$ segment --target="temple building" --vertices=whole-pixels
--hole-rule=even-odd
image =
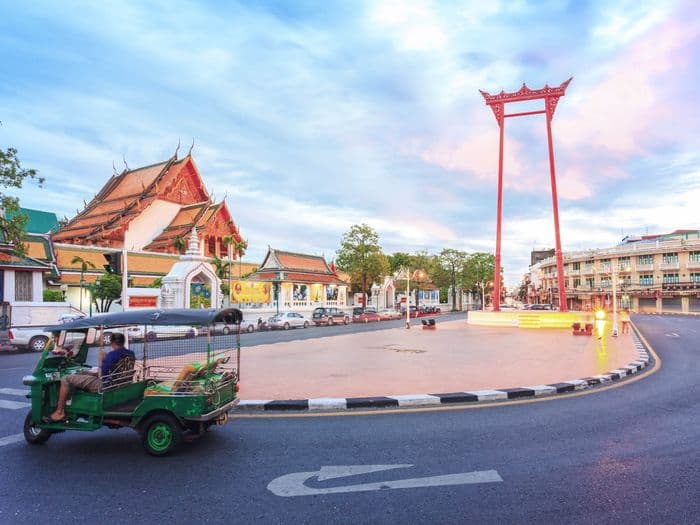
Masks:
[[[203,243],[203,256],[227,257],[227,247],[223,237],[232,236],[237,243],[242,240],[225,202],[214,203],[203,182],[191,154],[179,160],[176,154],[166,161],[113,175],[105,185],[89,203],[53,235],[54,243],[82,246],[98,246],[102,248],[125,248],[129,251],[138,251],[177,254],[184,252],[187,237],[195,226]]]
[[[278,306],[280,310],[298,309],[307,310],[317,306],[345,306],[347,302],[348,283],[340,278],[333,265],[329,265],[324,257],[290,252],[268,248],[268,251],[259,269],[245,281],[236,281],[232,289],[232,301],[244,303],[248,302]]]
[[[225,201],[213,202],[191,154],[178,160],[177,153],[168,160],[148,166],[132,169],[125,169],[122,173],[113,175],[91,201],[70,220],[64,223],[52,236],[54,253],[39,258],[56,269],[47,284],[51,287],[62,290],[68,301],[75,307],[86,311],[90,301],[88,287],[102,275],[110,253],[120,261],[123,250],[127,252],[126,261],[128,287],[158,286],[161,279],[167,275],[188,247],[188,241],[194,227],[198,236],[200,254],[205,257],[217,257],[230,262],[232,274],[244,276],[256,270],[258,265],[240,262],[235,251],[229,257],[227,240],[240,243],[242,238]],[[30,251],[39,253],[41,246],[30,246]]]

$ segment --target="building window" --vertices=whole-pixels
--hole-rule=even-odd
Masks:
[[[15,271],[15,301],[33,301],[33,276],[32,272],[26,271]]]
[[[690,273],[690,281],[694,283],[700,283],[700,273]]]
[[[629,257],[625,257],[623,258],[619,258],[618,261],[618,266],[621,271],[628,271],[628,270],[631,265],[631,261]]]
[[[644,274],[639,276],[639,284],[643,286],[646,286],[653,285],[653,275],[651,274]]]
[[[653,255],[639,255],[637,259],[637,264],[642,265],[653,265]]]
[[[663,276],[662,283],[665,284],[676,284],[680,282],[679,279],[679,274],[677,273],[664,273]]]
[[[601,287],[611,287],[612,282],[611,277],[602,277],[601,280]]]
[[[208,240],[208,251],[210,256],[215,256],[216,254],[216,241],[215,237],[209,237]]]
[[[580,287],[581,285],[581,279],[579,278],[574,278],[573,281],[573,287],[576,288]]]
[[[629,275],[625,276],[620,279],[620,284],[623,286],[630,286],[632,283],[632,277]]]
[[[689,261],[692,263],[700,263],[700,252],[690,252],[689,257]]]
[[[594,278],[586,278],[586,284],[590,289],[594,288],[594,284],[595,284]]]
[[[662,262],[665,264],[678,264],[678,254],[676,253],[664,253],[662,257]]]
[[[593,266],[593,261],[586,261],[585,265],[585,269],[588,271],[592,270]]]

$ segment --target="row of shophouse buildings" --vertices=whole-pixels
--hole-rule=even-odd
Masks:
[[[215,202],[207,190],[192,156],[178,158],[177,153],[166,161],[113,175],[91,201],[71,219],[60,224],[53,212],[34,210],[22,210],[29,217],[24,256],[17,255],[11,246],[0,244],[0,324],[38,324],[55,321],[57,312],[88,311],[92,291],[107,267],[117,261],[123,284],[122,300],[114,308],[163,307],[174,306],[191,307],[216,306],[230,302],[261,312],[275,309],[309,311],[317,306],[350,306],[356,298],[350,292],[349,276],[339,271],[321,255],[304,254],[270,248],[260,264],[242,261],[243,251],[235,248],[244,240],[225,201]],[[393,307],[400,299],[401,287],[389,277],[375,285],[367,301],[378,307]],[[214,273],[212,263],[216,257],[227,266],[230,297],[221,297],[219,276]],[[427,284],[419,293],[423,303],[439,302],[439,292]],[[44,290],[60,292],[61,301],[50,303],[44,300]]]
[[[564,253],[564,277],[569,309],[589,309],[608,306],[612,303],[613,279],[620,307],[643,312],[657,312],[700,313],[700,230],[677,230],[671,233],[636,237],[626,237],[616,246],[608,248]],[[556,259],[551,256],[534,263],[529,269],[528,302],[559,304]]]

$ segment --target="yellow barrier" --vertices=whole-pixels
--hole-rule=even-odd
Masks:
[[[572,324],[578,322],[584,324],[588,322],[592,322],[592,318],[589,312],[568,312],[546,311],[503,311],[499,312],[487,311],[469,311],[467,318],[469,324],[484,326],[507,326],[523,328],[571,328]]]

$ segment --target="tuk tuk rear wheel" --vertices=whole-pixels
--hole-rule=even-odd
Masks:
[[[141,428],[141,436],[142,444],[146,452],[154,456],[164,456],[173,452],[179,448],[183,441],[183,430],[176,418],[168,414],[156,414],[147,419]]]
[[[32,420],[32,412],[30,410],[25,419],[23,429],[25,440],[30,444],[36,445],[45,443],[50,437],[52,433],[50,430],[38,428]]]

